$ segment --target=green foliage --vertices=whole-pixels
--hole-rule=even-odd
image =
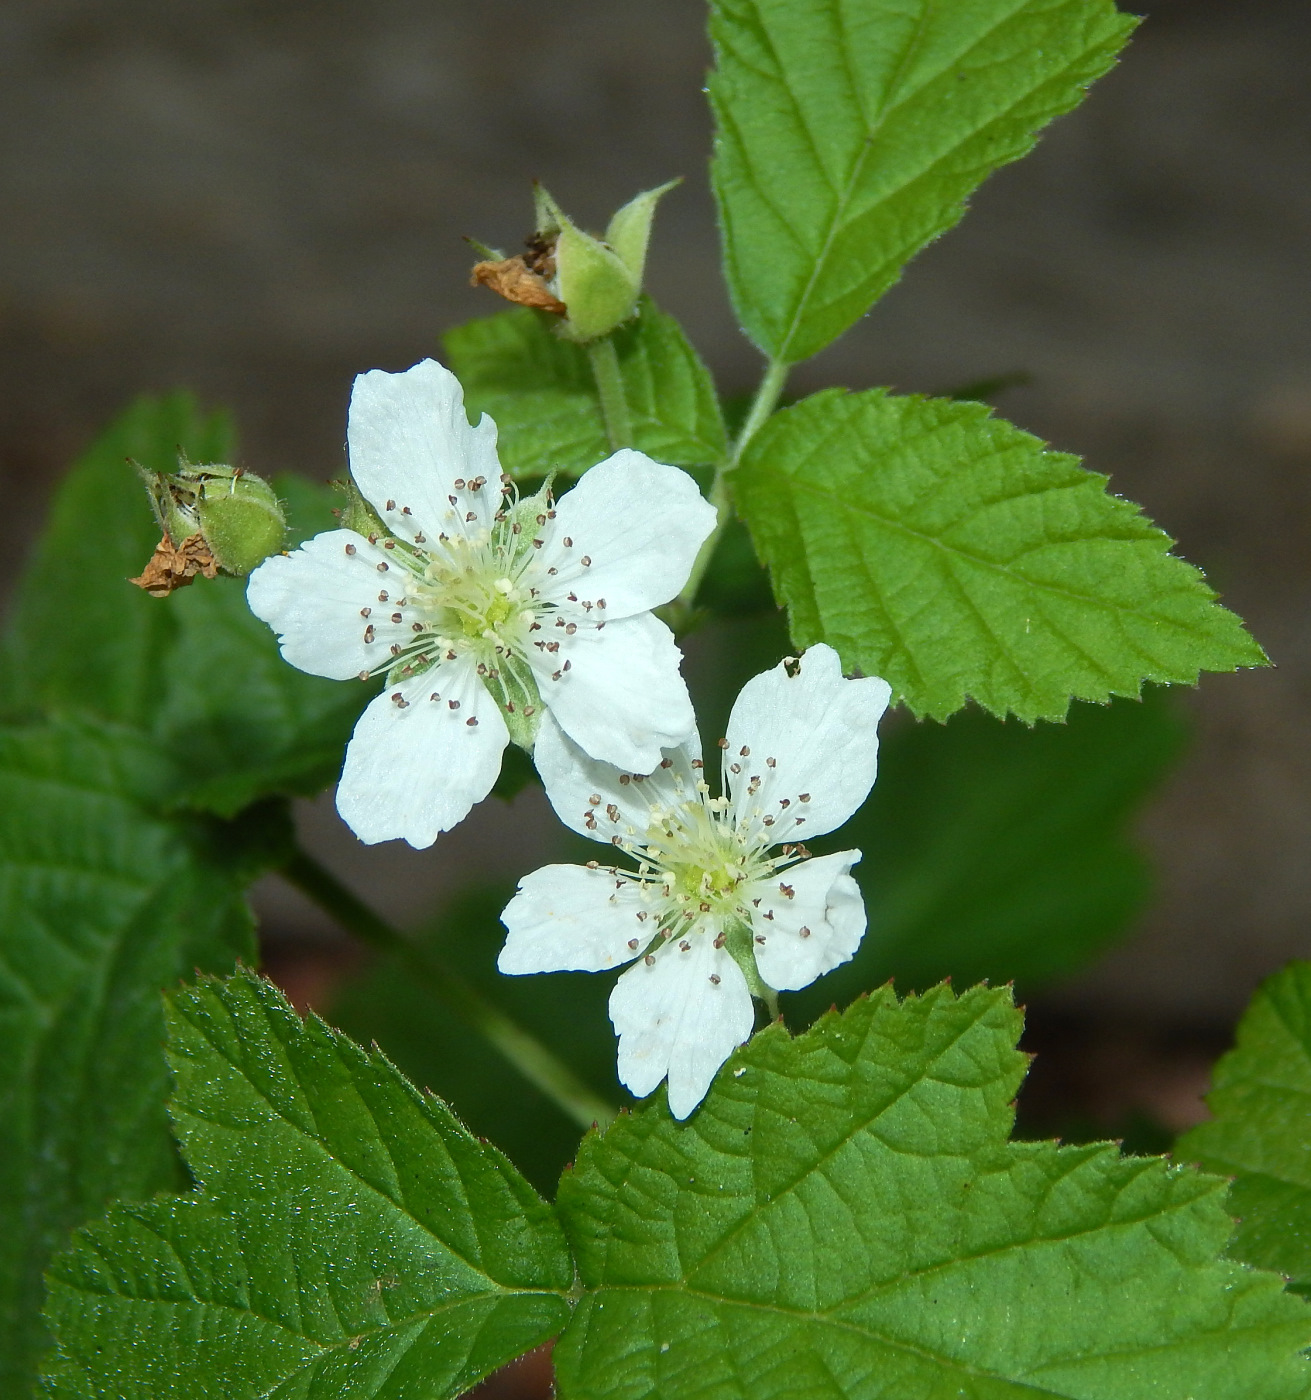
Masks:
[[[1145,858],[1129,835],[1129,821],[1180,751],[1184,729],[1168,696],[1155,691],[1142,702],[1118,700],[1107,706],[1075,705],[1066,724],[1041,724],[1032,729],[967,710],[944,725],[900,723],[890,728],[881,746],[879,779],[861,812],[825,844],[835,849],[859,847],[866,855],[854,872],[863,889],[870,929],[854,961],[789,1000],[789,1015],[811,1016],[893,976],[901,988],[922,988],[949,976],[961,983],[1017,981],[1025,991],[1087,963],[1123,930],[1145,903],[1152,884]]]
[[[585,348],[557,337],[545,315],[519,308],[465,324],[446,334],[444,343],[450,366],[465,387],[467,412],[475,419],[485,411],[497,422],[503,469],[518,479],[541,477],[552,471],[574,477],[611,454],[602,409]],[[727,451],[725,430],[710,375],[676,322],[643,297],[636,317],[613,335],[631,416],[634,446],[662,462],[685,467],[717,463]]]
[[[1006,1141],[1025,1060],[1013,1049],[1020,1022],[1007,991],[976,988],[957,998],[942,987],[899,1004],[886,989],[823,1021],[796,1041],[772,1026],[735,1055],[696,1115],[680,1127],[657,1102],[585,1141],[557,1201],[586,1291],[555,1353],[561,1399],[786,1400],[1055,1396],[1094,1400],[1288,1400],[1308,1394],[1308,1367],[1295,1353],[1311,1339],[1311,1315],[1271,1277],[1215,1258],[1231,1227],[1222,1207],[1225,1183],[1154,1159],[1127,1159],[1108,1143],[1078,1148]]]
[[[81,722],[0,728],[0,1319],[0,1395],[20,1397],[41,1340],[42,1269],[70,1228],[98,1212],[114,1196],[139,1197],[180,1181],[165,1115],[165,1070],[158,1051],[163,1029],[157,989],[198,968],[224,970],[253,953],[252,926],[240,889],[260,868],[258,849],[277,835],[260,826],[237,832],[201,817],[164,818],[157,811],[177,776],[152,744],[130,732]]]
[[[897,279],[905,262],[962,216],[965,199],[992,170],[1027,153],[1044,123],[1079,103],[1088,84],[1108,68],[1136,23],[1105,0],[978,0],[946,4],[925,0],[712,0],[711,29],[717,60],[709,88],[718,130],[713,175],[720,213],[726,275],[741,324],[766,354],[789,363],[810,357],[842,333]]]
[[[989,711],[1028,720],[1063,717],[1071,697],[1103,701],[1113,694],[1137,695],[1143,681],[1195,683],[1199,672],[1264,664],[1264,655],[1233,614],[1218,606],[1198,570],[1169,553],[1171,541],[1130,503],[1106,492],[1106,480],[972,403],[827,390],[775,415],[753,440],[733,477],[735,496],[800,648],[824,640],[838,649],[846,667],[884,676],[915,713],[943,718],[972,698]]]
[[[52,1271],[50,1314],[59,1328],[62,1357],[52,1370],[51,1394],[137,1400],[278,1397],[452,1397],[559,1329],[573,1270],[553,1213],[496,1150],[479,1144],[439,1101],[419,1093],[378,1053],[368,1054],[315,1019],[304,1024],[270,984],[245,974],[181,991],[169,1000],[170,1060],[178,1081],[172,1109],[183,1151],[202,1189],[189,1195],[114,1209],[104,1223],[83,1231]]]
[[[166,599],[153,599],[126,581],[148,561],[159,532],[128,456],[150,471],[172,471],[180,448],[194,461],[232,460],[231,432],[223,415],[202,415],[188,395],[138,401],[92,446],[65,480],[54,503],[48,525],[23,578],[0,656],[0,708],[15,716],[45,711],[77,712],[134,725],[175,756],[182,778],[175,799],[225,816],[270,793],[315,793],[334,779],[355,717],[369,697],[365,689],[302,674],[281,660],[272,632],[248,612],[241,579],[201,580]],[[279,489],[290,493],[296,539],[303,537],[308,517],[320,528],[330,527],[325,492],[281,480]]]
[[[1265,982],[1239,1025],[1236,1048],[1218,1062],[1208,1102],[1214,1117],[1181,1137],[1175,1155],[1235,1178],[1229,1194],[1229,1210],[1240,1219],[1229,1253],[1254,1265],[1286,1274],[1294,1291],[1311,1295],[1311,963],[1298,961]]]
[[[435,1013],[432,994],[392,958],[380,958],[365,974],[343,985],[330,1007],[333,1023],[362,1043],[376,1042],[409,1078],[441,1095],[473,1130],[493,1140],[539,1190],[549,1192],[578,1147],[578,1126],[461,1022]],[[606,1008],[612,980],[585,973],[553,974],[549,979],[504,977],[494,965],[506,934],[499,917],[513,893],[513,885],[468,889],[419,939],[526,1029],[536,1035],[605,1098],[632,1102],[616,1082],[614,1036]],[[578,859],[589,860],[592,851],[584,849]]]
[[[561,1400],[844,1397],[1048,1395],[1076,1400],[1292,1400],[1311,1391],[1299,1349],[1311,1341],[1311,1314],[1271,1276],[1216,1257],[1229,1232],[1223,1181],[1153,1159],[1126,1159],[1109,1143],[1075,1148],[1007,1141],[1025,1058],[1014,1048],[1021,1021],[1005,989],[935,990],[901,1002],[886,988],[795,1039],[774,1025],[733,1056],[695,1117],[678,1125],[658,1098],[586,1140],[560,1187],[557,1219],[496,1151],[477,1144],[439,1102],[412,1089],[379,1053],[369,1054],[315,1020],[303,1024],[271,986],[245,974],[177,994],[170,1018],[176,1124],[199,1191],[113,1209],[105,1222],[82,1231],[51,1271],[51,1311],[62,1349],[49,1370],[49,1394],[74,1400],[447,1397],[564,1326],[555,1354]],[[571,1319],[566,1300],[576,1268],[581,1294]]]

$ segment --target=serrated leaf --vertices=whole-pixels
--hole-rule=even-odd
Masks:
[[[967,196],[992,170],[1027,153],[1043,124],[1079,103],[1088,84],[1108,68],[1136,23],[1105,0],[713,0],[710,21],[717,62],[709,88],[717,128],[713,178],[720,215],[726,273],[739,319],[763,351],[790,364],[813,355],[849,327],[897,278],[908,259],[960,219]]]
[[[245,973],[223,984],[203,983],[170,998],[170,1060],[178,1080],[173,1112],[183,1151],[202,1188],[190,1195],[114,1209],[106,1221],[81,1232],[51,1271],[50,1313],[61,1347],[48,1382],[52,1395],[117,1400],[254,1400],[259,1397],[347,1400],[436,1400],[461,1394],[489,1372],[549,1337],[565,1320],[573,1267],[553,1212],[495,1149],[477,1143],[438,1099],[418,1093],[378,1052],[370,1054],[314,1019],[303,1023],[273,986]]]
[[[972,699],[991,712],[1027,720],[1063,717],[1071,698],[1105,701],[1113,694],[1137,695],[1144,681],[1195,683],[1199,673],[1265,664],[1264,655],[1233,614],[1217,605],[1199,570],[1169,553],[1172,542],[1131,503],[1106,492],[1107,480],[973,403],[828,390],[774,415],[751,442],[732,480],[736,500],[800,648],[824,640],[839,650],[846,667],[884,676],[915,713],[944,718]]]
[[[449,364],[465,388],[467,410],[474,419],[486,411],[498,424],[498,446],[503,469],[516,478],[536,478],[554,471],[566,476],[577,475],[610,455],[611,450],[587,352],[582,346],[558,338],[545,317],[525,308],[470,322],[447,333],[444,343]],[[634,446],[659,461],[678,466],[709,465],[722,459],[727,449],[726,435],[711,376],[674,320],[643,297],[636,317],[613,335],[632,421]]]
[[[1311,1295],[1311,962],[1295,962],[1263,984],[1239,1024],[1236,1048],[1218,1062],[1207,1102],[1214,1117],[1185,1134],[1176,1145],[1176,1156],[1234,1178],[1228,1207],[1240,1220],[1229,1251],[1234,1257],[1288,1276],[1292,1290]]]
[[[355,717],[370,697],[366,689],[305,675],[281,661],[272,631],[249,614],[241,579],[201,580],[165,599],[153,599],[127,582],[148,560],[159,532],[139,482],[124,460],[130,456],[152,470],[172,470],[180,448],[195,462],[232,461],[231,431],[224,415],[203,415],[188,395],[135,403],[78,462],[57,493],[47,527],[21,583],[0,659],[0,707],[11,714],[77,712],[137,725],[179,759],[178,801],[226,816],[269,793],[309,794],[335,779]],[[278,482],[292,496],[294,533],[305,533],[304,516],[330,529],[326,492],[301,483]]]
[[[778,1026],[763,1031],[728,1063],[700,1110],[682,1126],[657,1102],[585,1141],[557,1201],[587,1290],[554,1352],[561,1400],[871,1400],[1065,1397],[1069,1400],[1277,1400],[1308,1394],[1308,1367],[1295,1353],[1311,1339],[1311,1314],[1272,1277],[1215,1257],[1229,1232],[1221,1181],[1153,1159],[1123,1158],[1112,1144],[1076,1147],[1006,1142],[1024,1059],[1013,1049],[1020,1021],[1006,991],[976,987],[958,998],[942,987],[899,1004],[887,988],[793,1040]]]
[[[163,1031],[158,989],[199,967],[223,971],[253,952],[252,921],[240,894],[249,862],[239,850],[225,848],[218,824],[193,818],[166,820],[155,809],[176,778],[153,744],[126,731],[69,723],[0,730],[0,1319],[0,1395],[25,1396],[44,1333],[39,1320],[44,1265],[71,1227],[100,1212],[112,1196],[142,1196],[179,1181],[178,1168],[163,1108],[167,1075],[158,1049]]]

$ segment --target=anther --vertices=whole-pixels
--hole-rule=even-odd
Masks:
[[[740,750],[740,757],[749,757],[750,751],[749,747],[743,745]]]
[[[573,544],[572,538],[565,536],[562,541],[563,545],[567,548],[572,548]]]
[[[729,746],[726,738],[720,738],[718,741],[718,745],[722,750],[726,750]]]
[[[371,614],[371,607],[365,607],[360,610],[360,617],[367,619]]]
[[[378,596],[378,602],[385,603],[388,601],[388,593],[385,591],[381,591]]]
[[[396,656],[400,654],[402,648],[397,644],[393,643],[389,649],[391,655]]]
[[[430,702],[436,702],[440,700],[440,695],[437,691],[430,694]]]
[[[475,512],[470,511],[466,513],[465,518],[466,523],[468,523],[476,521],[477,517]]]
[[[719,949],[723,947],[726,941],[726,934],[721,931],[715,938],[712,945],[715,949]]]
[[[417,532],[414,537],[414,542],[417,544],[422,544],[426,543],[426,536],[421,532]]]
[[[571,622],[565,626],[566,635],[574,635],[577,630],[577,625]]]
[[[633,951],[636,951],[640,945],[639,939],[634,938],[629,940],[627,946]]]
[[[393,511],[396,505],[395,501],[389,498],[386,502],[385,509],[388,511]]]
[[[590,567],[592,561],[589,555],[582,556],[580,561],[583,566]]]
[[[401,508],[401,513],[408,516],[412,514],[411,508],[407,505]]]
[[[655,960],[654,955],[649,953],[645,955],[644,960],[645,964],[649,966],[654,965]]]
[[[787,898],[792,899],[795,895],[795,888],[785,883],[780,883],[779,888],[780,892]]]
[[[600,794],[591,794],[588,799],[590,805],[596,806],[600,804],[602,800]]]
[[[363,670],[358,673],[358,678],[362,681],[366,681],[370,679],[372,673],[367,670]]]
[[[458,700],[453,699],[448,702],[449,709],[453,711],[458,710],[461,706],[461,702]]]
[[[776,768],[776,760],[772,757],[766,757],[766,764],[768,768]]]
[[[599,869],[599,862],[595,860],[589,860],[586,864],[586,868],[593,870]]]
[[[531,717],[535,712],[535,707],[531,706],[525,706],[523,712],[526,717]]]
[[[425,625],[419,621],[412,624],[412,631],[416,633],[421,633],[424,629]]]
[[[627,785],[631,782],[631,776],[625,773],[621,773],[619,776],[619,783],[622,785]]]
[[[735,762],[730,765],[730,772],[738,776],[742,770],[741,765]]]
[[[389,568],[388,564],[385,562],[379,562],[376,566],[377,571],[382,572],[386,572]]]
[[[365,644],[373,643],[375,636],[375,627],[371,624],[365,628],[364,637]]]
[[[607,606],[606,601],[603,597],[596,600],[596,608],[604,610]]]
[[[766,935],[756,935],[754,940],[756,944],[761,945],[766,943]]]
[[[811,935],[811,930],[806,926],[802,926],[798,931],[801,938],[809,938]]]
[[[399,623],[403,620],[403,616],[401,612],[393,612],[391,616],[391,621],[394,623]]]
[[[789,798],[780,798],[779,803],[780,807],[784,809],[788,808],[792,804]]]
[[[710,974],[709,979],[712,985],[719,985],[721,980],[719,974]]]
[[[354,556],[357,552],[356,546],[352,543],[347,543],[345,546],[345,553],[349,556]]]
[[[607,815],[612,822],[617,822],[619,818],[619,811],[618,806],[612,803],[606,805],[606,811]]]
[[[686,940],[682,940],[679,944],[680,951],[686,952],[691,950],[691,943]]]
[[[453,483],[457,490],[465,489],[466,483],[465,478],[458,478]]]
[[[667,757],[661,760],[661,768],[667,770],[673,766],[673,760]]]
[[[471,716],[466,721],[466,725],[469,727],[476,727],[478,724],[478,718],[475,716]]]
[[[799,795],[799,801],[803,803],[808,803],[811,799],[811,795],[808,793],[803,793]]]

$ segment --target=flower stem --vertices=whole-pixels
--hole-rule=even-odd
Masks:
[[[748,414],[726,459],[717,466],[708,499],[717,511],[717,522],[712,532],[702,545],[683,589],[672,606],[677,616],[684,618],[690,617],[696,595],[724,528],[731,514],[727,477],[736,467],[747,445],[774,410],[781,395],[791,366],[783,361],[771,360],[753,398]]]
[[[489,1001],[460,974],[383,919],[309,854],[297,847],[280,873],[337,923],[362,942],[399,959],[448,1008],[486,1038],[519,1073],[555,1103],[571,1119],[585,1129],[595,1124],[603,1127],[615,1118],[616,1109],[597,1095],[539,1041]]]
[[[598,391],[610,446],[614,451],[633,446],[632,422],[620,367],[612,336],[607,335],[591,341],[588,346],[588,354]]]

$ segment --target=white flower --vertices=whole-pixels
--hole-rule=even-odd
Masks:
[[[670,1111],[681,1120],[698,1105],[723,1061],[754,1029],[753,993],[799,989],[853,956],[866,928],[864,904],[850,871],[862,854],[854,849],[814,859],[801,842],[837,829],[861,806],[876,777],[879,723],[891,693],[881,678],[844,680],[836,651],[819,644],[808,651],[793,675],[785,663],[749,681],[734,704],[722,755],[722,796],[710,795],[696,733],[646,777],[590,760],[547,719],[534,755],[551,803],[567,826],[636,858],[637,870],[602,864],[546,866],[525,878],[501,917],[509,932],[497,966],[509,974],[571,970],[604,971],[636,959],[613,989],[608,1008],[619,1038],[618,1077],[637,1096],[649,1095],[667,1075]]]
[[[695,726],[672,634],[649,610],[677,595],[716,516],[688,474],[626,449],[595,466],[554,505],[546,492],[525,501],[507,495],[496,452],[496,427],[487,415],[471,427],[456,377],[431,360],[402,373],[369,372],[355,379],[347,439],[352,476],[381,523],[368,537],[347,528],[319,534],[293,553],[268,559],[249,579],[249,607],[279,633],[283,657],[303,671],[338,679],[387,676],[386,689],[364,710],[349,745],[336,800],[341,815],[365,843],[401,838],[420,848],[460,821],[491,789],[509,738],[530,746],[545,708],[585,754],[644,771],[659,763],[662,747],[680,742]]]

